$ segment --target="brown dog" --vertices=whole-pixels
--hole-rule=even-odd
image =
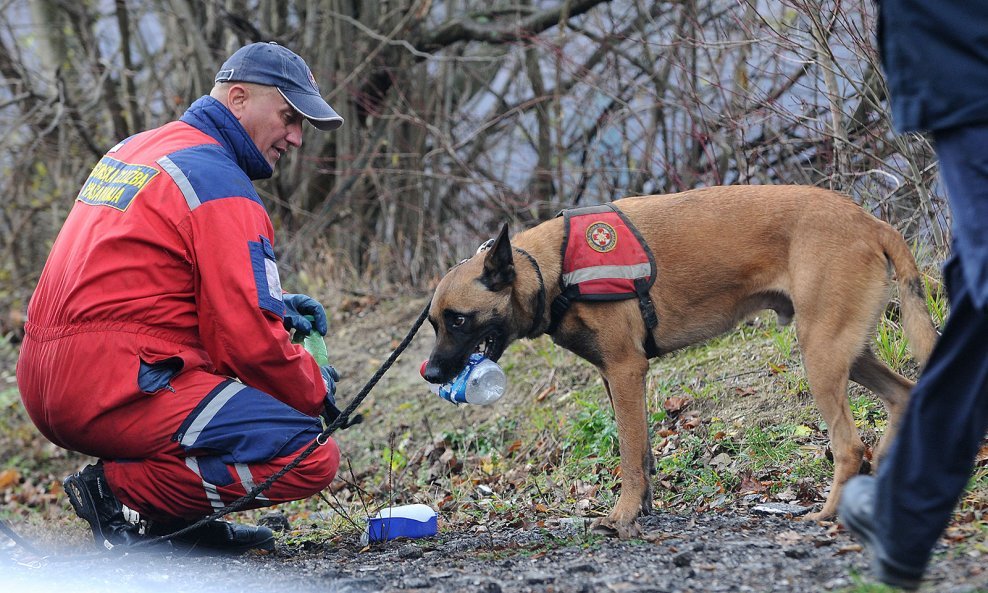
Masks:
[[[809,518],[833,517],[843,483],[860,471],[864,447],[853,420],[846,394],[848,378],[875,392],[885,403],[890,419],[876,456],[880,457],[893,438],[913,383],[885,366],[868,346],[889,298],[889,275],[893,265],[898,279],[901,317],[915,358],[924,363],[938,336],[929,316],[918,268],[901,234],[843,196],[823,189],[800,186],[730,186],[705,188],[671,195],[624,198],[614,203],[637,228],[654,255],[657,276],[649,292],[659,322],[651,332],[659,354],[673,351],[725,333],[756,310],[773,309],[784,324],[794,317],[811,392],[829,429],[835,467],[833,485],[822,509]],[[551,325],[548,305],[560,292],[564,219],[555,218],[517,235],[509,242],[506,225],[492,246],[451,269],[436,288],[429,315],[437,337],[425,375],[432,382],[445,382],[457,374],[470,354],[479,349],[496,361],[511,340],[545,334]],[[654,469],[645,405],[646,329],[638,299],[603,302],[577,301],[550,331],[553,341],[597,366],[615,413],[619,436],[622,491],[614,510],[594,526],[599,531],[624,538],[638,534],[637,515],[651,511],[652,495],[649,475]]]

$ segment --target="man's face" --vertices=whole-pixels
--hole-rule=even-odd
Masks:
[[[238,118],[249,135],[268,163],[273,168],[281,156],[291,148],[301,146],[303,116],[291,107],[276,88],[256,85],[246,86],[246,92]]]

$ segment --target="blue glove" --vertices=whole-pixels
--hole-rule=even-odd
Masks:
[[[322,376],[327,386],[327,391],[324,404],[324,409],[321,415],[327,426],[331,424],[341,415],[341,411],[337,406],[335,401],[336,383],[339,379],[339,374],[333,366],[329,365],[325,365],[321,367]],[[362,422],[362,415],[358,414],[351,418],[347,419],[343,424],[339,426],[339,429],[345,429]]]
[[[304,336],[309,335],[314,328],[320,335],[326,335],[328,328],[328,320],[323,306],[313,298],[303,294],[284,294],[283,299],[286,309],[283,323],[286,330],[294,330]],[[304,315],[309,315],[313,317],[312,323]]]
[[[329,365],[325,365],[321,367],[322,376],[327,386],[327,391],[324,403],[324,409],[321,415],[327,426],[331,424],[338,419],[342,412],[337,406],[335,401],[336,383],[339,379],[339,374],[333,366]],[[363,422],[363,418],[361,414],[356,414],[351,418],[347,418],[338,428],[342,430]]]
[[[336,383],[340,378],[339,374],[333,366],[329,365],[325,365],[320,368],[324,382],[326,383],[327,389],[326,398],[327,404],[335,406]]]

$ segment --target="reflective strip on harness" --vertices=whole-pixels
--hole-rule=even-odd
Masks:
[[[562,280],[565,285],[578,284],[592,280],[615,279],[627,279],[646,278],[651,275],[651,265],[648,263],[639,264],[624,266],[597,266],[578,270],[569,273],[563,274]]]

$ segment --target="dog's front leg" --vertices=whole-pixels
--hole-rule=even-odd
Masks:
[[[630,357],[618,363],[609,362],[601,372],[615,415],[619,440],[621,476],[621,492],[618,502],[608,517],[599,520],[593,525],[596,532],[627,539],[638,536],[640,532],[637,522],[638,515],[651,510],[652,494],[650,479],[651,449],[648,436],[645,399],[645,377],[648,367],[648,360],[643,356],[638,358]]]

